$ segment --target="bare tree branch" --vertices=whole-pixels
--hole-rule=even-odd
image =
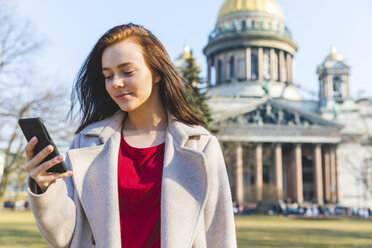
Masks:
[[[31,24],[17,17],[14,10],[8,1],[0,0],[0,89],[1,93],[0,100],[0,146],[5,154],[3,175],[0,184],[0,206],[1,208],[4,193],[8,186],[16,184],[18,189],[20,185],[25,185],[24,179],[28,175],[24,168],[26,161],[24,153],[24,146],[26,141],[18,125],[18,119],[23,118],[41,116],[47,120],[47,122],[53,124],[48,129],[56,138],[54,140],[57,145],[62,144],[66,146],[71,140],[72,133],[65,126],[63,120],[64,113],[66,109],[68,98],[66,92],[59,86],[58,90],[50,91],[44,88],[40,89],[32,87],[29,76],[34,64],[32,60],[40,51],[45,44]]]

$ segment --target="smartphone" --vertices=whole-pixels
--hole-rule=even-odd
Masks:
[[[53,150],[42,162],[42,163],[46,161],[50,160],[59,155],[58,149],[51,138],[46,128],[43,123],[43,120],[39,117],[34,118],[29,118],[19,119],[18,122],[22,130],[22,131],[28,142],[30,141],[32,137],[37,136],[38,142],[34,148],[34,156],[46,147],[46,146],[51,145],[55,148]],[[47,172],[52,172],[63,173],[67,171],[66,163],[63,161],[60,163],[55,165],[47,170]]]

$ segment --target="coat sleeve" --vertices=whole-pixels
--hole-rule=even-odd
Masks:
[[[72,177],[58,179],[50,185],[44,193],[40,194],[36,194],[34,189],[35,189],[36,182],[32,178],[28,177],[27,181],[29,198],[31,211],[33,212],[36,224],[41,234],[48,243],[53,247],[68,247],[71,241],[75,229],[76,213],[76,209],[74,201],[74,186],[72,181]],[[79,135],[74,138],[70,149],[78,147],[78,141]],[[65,163],[70,171],[70,165],[67,157]]]
[[[231,193],[225,164],[221,149],[217,140],[216,137],[212,136],[204,151],[207,161],[209,178],[209,187],[207,199],[204,212],[206,233],[207,247],[220,248],[236,248],[237,246],[235,227]]]

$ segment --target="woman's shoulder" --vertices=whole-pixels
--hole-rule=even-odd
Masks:
[[[75,136],[71,148],[79,148],[87,146],[96,145],[103,142],[107,139],[110,134],[116,130],[120,129],[121,123],[125,113],[121,111],[115,112],[115,114],[104,119],[90,124],[87,126],[80,132]]]
[[[209,131],[205,128],[202,126],[198,125],[194,125],[188,124],[177,119],[171,115],[168,115],[168,128],[171,133],[180,136],[187,137],[185,136],[205,135],[211,135]]]
[[[197,125],[190,125],[179,121],[170,122],[169,130],[173,137],[177,140],[179,144],[184,144],[184,146],[193,149],[195,149],[201,152],[204,152],[206,147],[212,143],[218,143],[217,138],[208,130],[205,127]]]
[[[104,128],[108,127],[112,128],[116,128],[120,126],[122,122],[123,118],[125,114],[124,112],[119,110],[115,113],[114,114],[103,119],[92,123],[85,127],[79,134],[87,135],[92,134],[100,133]]]

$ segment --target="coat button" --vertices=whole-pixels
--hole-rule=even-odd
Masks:
[[[91,235],[91,242],[94,246],[96,243],[93,235]]]

